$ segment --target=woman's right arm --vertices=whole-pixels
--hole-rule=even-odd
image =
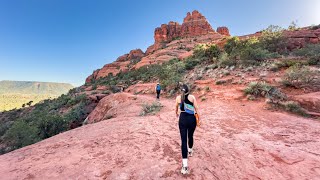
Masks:
[[[175,111],[177,118],[179,115],[178,111],[179,109],[179,96],[176,97],[176,102]]]

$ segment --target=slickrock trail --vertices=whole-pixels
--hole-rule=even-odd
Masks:
[[[180,137],[176,118],[174,112],[174,100],[162,98],[160,102],[164,106],[161,111],[154,116],[139,117],[140,109],[140,104],[125,108],[137,109],[136,114],[122,112],[115,118],[84,126],[58,135],[38,143],[4,155],[0,156],[0,179],[132,179],[267,179],[320,179],[320,121],[308,119],[292,115],[264,110],[260,102],[246,102],[209,98],[204,102],[200,102],[201,112],[203,123],[202,127],[196,129],[195,136],[195,155],[188,160],[191,172],[187,177],[180,174],[181,160]],[[155,97],[136,95],[136,102],[153,101]]]

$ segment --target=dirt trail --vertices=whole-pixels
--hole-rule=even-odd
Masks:
[[[174,99],[161,99],[163,109],[157,115],[144,117],[136,116],[127,116],[124,112],[115,118],[92,124],[61,134],[38,143],[4,155],[0,156],[0,179],[165,179],[273,179],[277,180],[286,179],[320,179],[320,122],[291,115],[263,110],[261,102],[246,102],[216,99],[209,99],[205,102],[200,103],[203,125],[195,131],[195,155],[189,159],[191,174],[187,176],[183,176],[179,173],[181,162],[180,140],[177,119],[174,114]],[[139,95],[136,98],[152,101],[154,97]]]

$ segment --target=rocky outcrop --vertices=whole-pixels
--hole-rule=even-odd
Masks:
[[[210,33],[215,33],[211,26],[203,15],[197,11],[193,11],[191,15],[191,13],[187,13],[187,15],[184,19],[183,23],[181,27],[181,37],[192,37],[197,36],[206,35]]]
[[[295,30],[291,31],[287,30],[283,32],[283,35],[286,39],[286,47],[289,51],[306,46],[306,44],[315,44],[320,43],[320,28],[304,27],[306,28],[302,28]],[[256,32],[256,33],[243,36],[239,36],[240,39],[242,39],[254,37],[260,37],[262,34],[261,30],[260,32]]]
[[[89,83],[92,79],[96,79],[107,76],[111,74],[115,75],[121,71],[125,71],[131,68],[139,68],[146,65],[154,64],[158,63],[162,63],[169,60],[174,58],[178,58],[182,59],[191,55],[192,55],[192,50],[196,44],[203,43],[217,43],[226,36],[230,36],[228,28],[224,27],[219,29],[219,33],[215,32],[207,20],[202,14],[197,11],[193,11],[192,13],[188,13],[184,19],[182,24],[175,22],[171,21],[167,24],[163,24],[159,27],[155,29],[154,34],[154,39],[155,43],[148,48],[144,54],[140,49],[133,50],[128,54],[123,55],[118,58],[115,62],[106,65],[102,68],[96,71],[86,79],[86,83]]]
[[[217,30],[218,33],[222,35],[229,36],[230,36],[229,29],[226,27],[218,27]]]
[[[155,43],[149,47],[146,51],[146,56],[142,58],[142,60],[133,67],[135,68],[139,68],[143,66],[153,64],[162,63],[171,59],[176,58],[182,59],[192,55],[192,50],[196,44],[203,43],[217,43],[226,36],[230,36],[228,28],[224,27],[219,29],[220,33],[215,32],[207,20],[202,14],[197,11],[193,11],[192,13],[187,13],[187,15],[184,19],[182,24],[177,23],[172,21],[167,24],[164,24],[159,27],[155,29],[154,36]]]
[[[288,38],[287,47],[290,51],[291,50],[298,48],[304,47],[306,44],[313,43],[313,44],[320,43],[320,27],[319,29],[303,28],[303,29],[292,31],[286,31],[284,32],[284,36]]]
[[[100,69],[98,69],[94,71],[93,74],[92,74],[86,78],[85,84],[86,83],[90,83],[93,79],[97,79],[97,75]]]
[[[210,33],[215,33],[211,26],[203,15],[197,11],[193,11],[192,13],[188,12],[186,17],[185,17],[182,25],[176,22],[172,22],[172,21],[167,24],[162,24],[161,27],[156,28],[154,34],[155,44],[171,41],[177,38],[192,37],[204,35],[206,35]]]
[[[125,54],[117,58],[118,59],[114,62],[109,64],[107,64],[102,68],[94,71],[92,75],[91,75],[86,79],[86,83],[90,83],[92,79],[97,79],[108,76],[110,74],[115,75],[121,71],[125,71],[128,70],[130,64],[132,64],[132,65],[140,61],[142,57],[146,56],[145,55],[144,52],[140,49],[134,49],[136,50],[132,50],[127,54]]]
[[[156,28],[154,34],[155,43],[159,43],[163,42],[172,41],[173,39],[181,36],[181,25],[179,23],[170,21],[169,24],[162,24],[161,27]]]

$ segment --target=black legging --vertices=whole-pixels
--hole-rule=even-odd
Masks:
[[[155,91],[157,92],[157,99],[161,98],[160,97],[160,90]]]
[[[188,157],[188,149],[187,142],[188,140],[189,148],[191,148],[193,147],[193,135],[196,128],[196,119],[194,115],[185,113],[186,112],[182,112],[180,115],[179,120],[179,127],[181,138],[181,144],[182,156],[184,159]]]

